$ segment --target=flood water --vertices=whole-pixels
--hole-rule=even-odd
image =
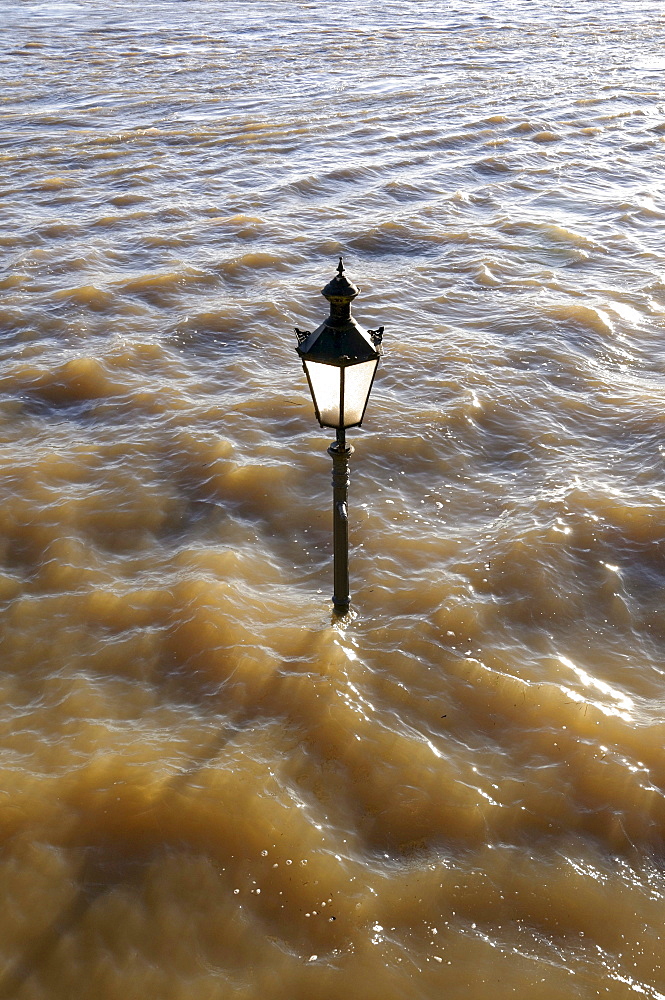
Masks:
[[[662,931],[665,920],[665,405],[665,56],[665,13],[658,0],[386,1],[186,0],[4,1],[0,42],[0,491],[0,998],[22,1000],[480,1000],[665,997]],[[313,329],[328,312],[319,290],[334,275],[339,254],[361,291],[353,312],[364,327],[385,326],[384,353],[363,428],[351,432],[351,618],[332,621],[330,433],[316,425],[292,327]]]

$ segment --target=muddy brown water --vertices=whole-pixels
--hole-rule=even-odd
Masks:
[[[663,13],[659,2],[358,2],[47,2],[6,0],[2,8],[0,162],[0,845],[0,997],[21,1000],[228,1000],[479,1000],[665,997],[661,934],[665,912],[663,372],[665,319]],[[362,291],[353,312],[366,327],[385,326],[385,351],[364,425],[352,437],[351,566],[354,617],[331,622],[330,435],[315,424],[291,328],[310,328],[326,314],[320,292],[341,255]]]

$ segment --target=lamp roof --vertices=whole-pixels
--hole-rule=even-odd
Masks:
[[[318,328],[312,332],[296,330],[299,342],[296,350],[302,359],[332,365],[342,368],[372,360],[378,360],[381,353],[380,338],[375,339],[375,331],[364,331],[351,314],[350,302],[359,294],[359,289],[345,277],[342,258],[340,257],[337,273],[321,292],[330,301],[330,314]]]
[[[297,347],[297,351],[303,359],[344,367],[366,361],[379,359],[380,351],[376,349],[368,334],[360,328],[352,316],[345,324],[332,326],[326,320]]]
[[[343,299],[349,302],[359,294],[360,289],[347,279],[345,274],[342,257],[340,257],[336,275],[330,280],[322,290],[322,295],[329,300],[334,299]]]

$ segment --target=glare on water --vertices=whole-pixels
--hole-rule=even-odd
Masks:
[[[663,924],[665,549],[663,426],[665,293],[662,8],[653,0],[483,3],[239,2],[8,2],[2,11],[0,352],[0,748],[0,997],[117,1000],[121,997],[402,1000],[665,996],[661,933]],[[353,310],[363,327],[385,326],[384,352],[363,428],[353,432],[350,508],[353,616],[332,622],[329,434],[315,423],[292,327],[314,329],[328,309],[320,294],[341,256],[361,291]]]

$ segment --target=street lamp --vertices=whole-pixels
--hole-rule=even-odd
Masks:
[[[351,302],[359,293],[359,288],[348,280],[340,257],[337,273],[321,292],[330,304],[330,315],[314,332],[295,330],[298,340],[297,351],[302,360],[319,425],[336,428],[336,441],[327,449],[333,460],[333,525],[334,581],[333,605],[337,614],[344,614],[350,606],[348,560],[348,515],[349,457],[354,449],[346,444],[345,429],[361,425],[380,358],[383,329],[363,331],[351,314]]]

